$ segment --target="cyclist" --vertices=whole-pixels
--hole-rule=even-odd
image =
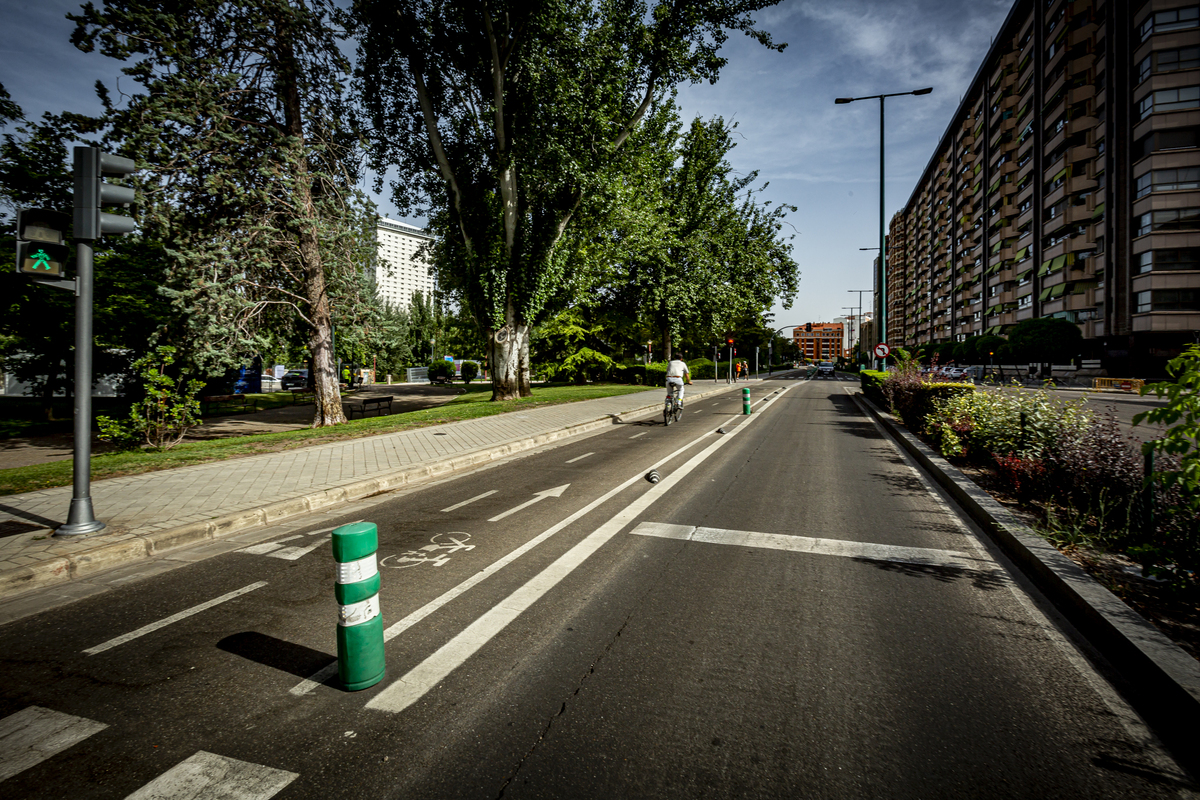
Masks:
[[[684,390],[684,384],[691,384],[690,371],[687,364],[682,360],[683,352],[677,352],[668,363],[666,374],[666,386],[669,399],[672,384],[678,387],[679,406],[683,408]]]

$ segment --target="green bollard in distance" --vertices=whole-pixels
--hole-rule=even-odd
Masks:
[[[743,388],[742,392],[743,398],[743,414],[747,415],[751,414],[750,390],[747,388]]]
[[[370,687],[382,680],[385,670],[383,626],[378,597],[380,578],[375,556],[378,545],[377,527],[374,523],[360,522],[339,527],[332,532],[333,553],[336,563],[335,594],[339,607],[339,619],[337,631],[338,671],[340,681],[348,691],[357,691]]]

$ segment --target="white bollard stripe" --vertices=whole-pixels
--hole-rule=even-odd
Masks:
[[[32,767],[107,728],[106,724],[36,706],[30,706],[0,720],[0,782]]]
[[[230,758],[203,751],[199,751],[128,796],[125,800],[159,800],[166,798],[236,798],[240,800],[268,800],[297,778],[299,774]]]
[[[380,608],[378,594],[357,603],[339,606],[339,625],[347,627],[365,623],[380,615]]]
[[[372,553],[365,557],[354,561],[335,563],[336,571],[335,582],[339,584],[347,584],[360,582],[374,577],[378,572],[376,553]]]

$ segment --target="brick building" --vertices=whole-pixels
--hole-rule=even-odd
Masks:
[[[833,360],[845,355],[844,325],[841,321],[831,323],[811,323],[803,327],[796,327],[793,332],[794,340],[803,358],[812,361]]]

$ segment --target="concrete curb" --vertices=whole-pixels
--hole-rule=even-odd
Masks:
[[[326,509],[411,484],[416,484],[543,446],[567,438],[659,411],[662,402],[655,402],[616,414],[610,414],[537,434],[525,439],[463,453],[411,466],[344,485],[318,490],[305,495],[269,503],[260,507],[217,516],[208,520],[145,533],[117,542],[98,542],[96,546],[67,556],[53,556],[42,562],[0,571],[0,600],[7,600],[24,593],[78,579],[128,563],[157,556],[176,549],[200,544],[253,528],[276,523],[291,517]],[[703,397],[731,387],[724,385],[706,390],[693,389],[690,398]]]
[[[1200,718],[1200,664],[1141,616],[1007,510],[970,479],[900,425],[891,415],[880,410],[867,397],[855,396],[901,445],[939,482],[1054,604],[1124,676],[1135,704],[1155,727],[1178,742],[1187,742],[1194,733],[1195,720]]]

